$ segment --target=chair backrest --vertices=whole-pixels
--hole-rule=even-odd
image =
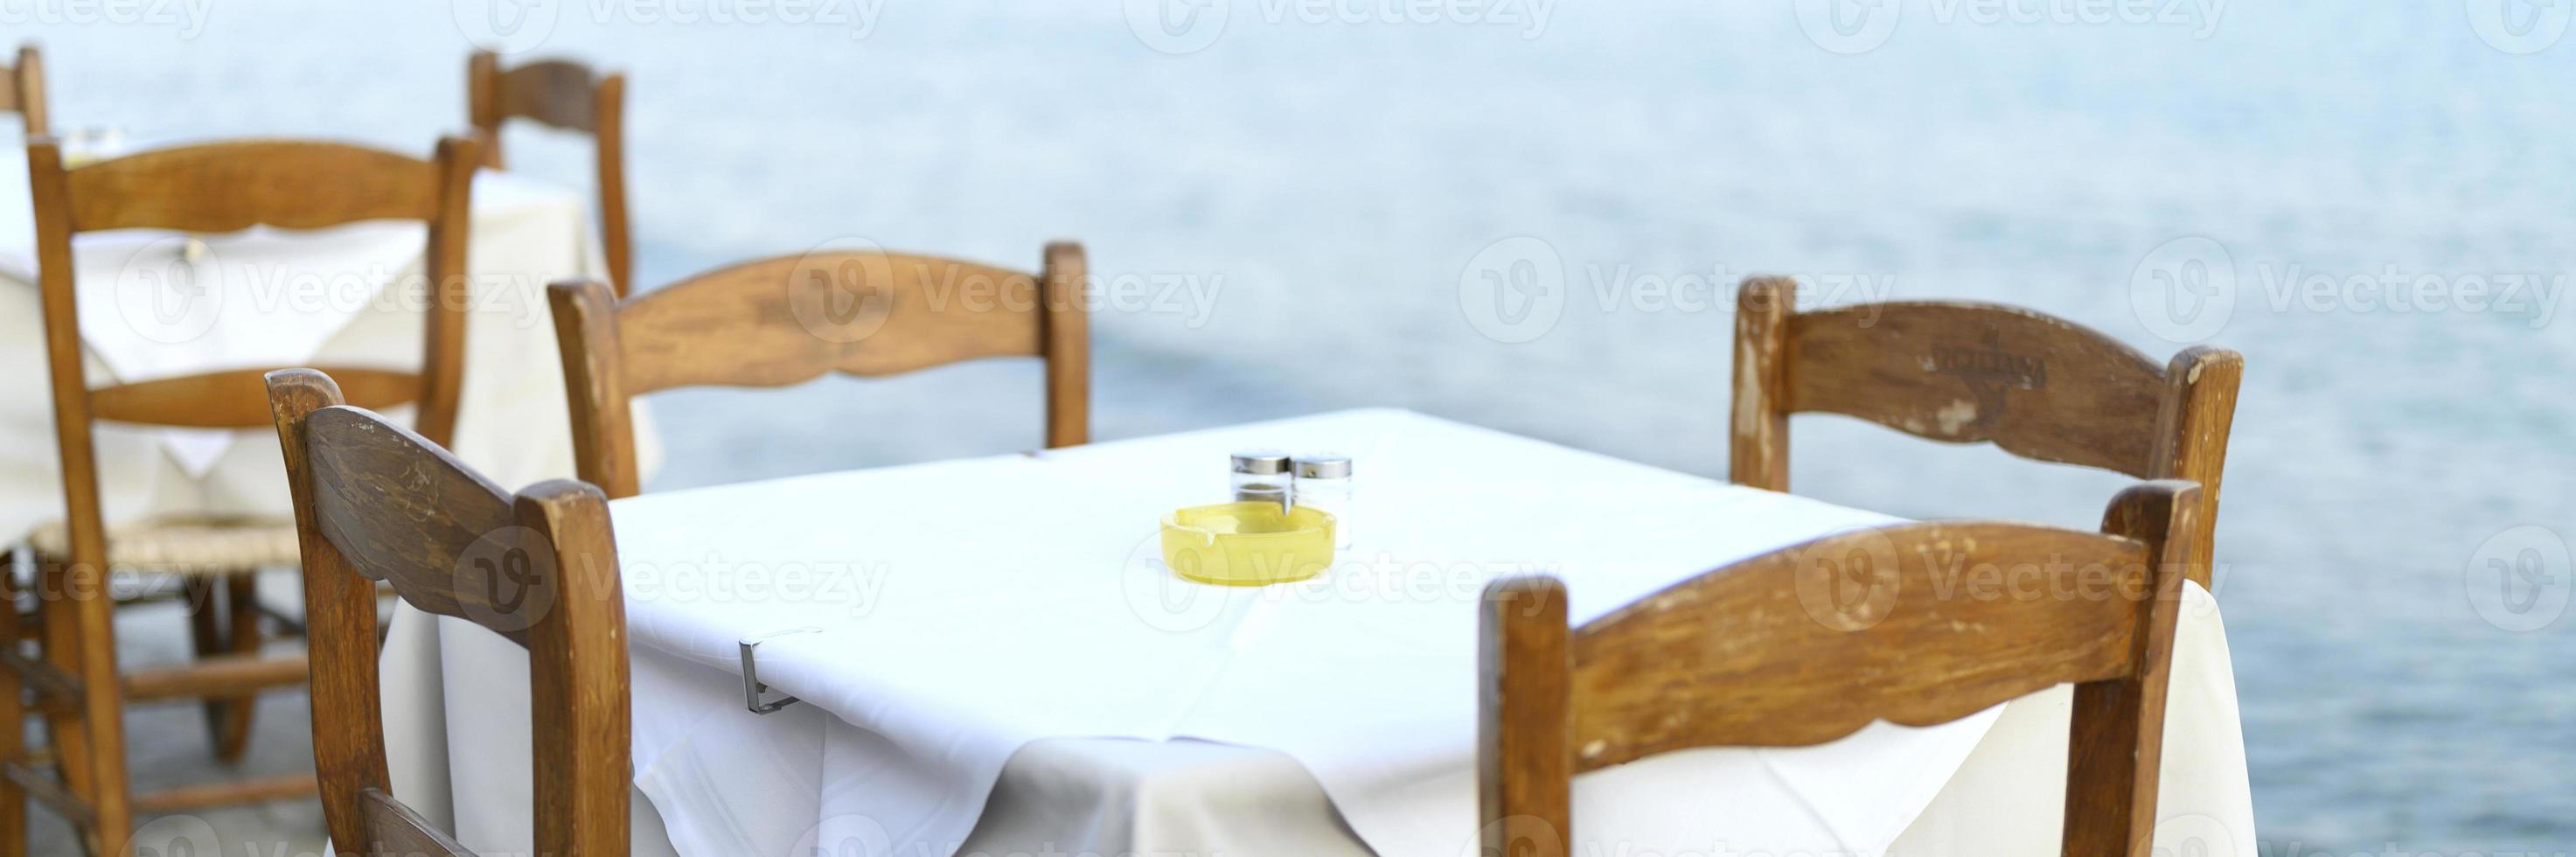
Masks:
[[[468,854],[446,833],[435,829],[390,793],[377,667],[378,633],[376,581],[389,582],[399,597],[425,612],[471,620],[529,649],[536,854],[618,856],[627,854],[631,772],[628,664],[619,569],[604,498],[593,486],[565,480],[544,481],[513,496],[484,479],[437,445],[368,411],[344,405],[332,379],[313,369],[270,372],[266,384],[287,466],[303,561],[310,655],[313,740],[328,830],[342,852],[373,855]]]
[[[1568,629],[1564,585],[1551,578],[1511,578],[1488,586],[1481,623],[1480,762],[1483,853],[1571,857],[1571,777],[1664,752],[1706,746],[1804,746],[1832,741],[1879,719],[1916,727],[1947,722],[2059,683],[2075,683],[2063,845],[2069,855],[2146,855],[2154,822],[2165,690],[2198,488],[2162,480],[2130,488],[2112,502],[2104,534],[2002,523],[1919,523],[1831,536],[1708,571],[1578,628]]]
[[[1943,302],[1890,302],[1795,312],[1795,283],[1786,277],[1748,278],[1738,296],[1729,475],[1737,484],[1788,491],[1788,415],[1823,411],[1864,419],[1924,438],[1953,443],[1989,442],[2019,457],[2107,469],[2142,479],[2180,479],[2201,485],[2201,524],[2214,528],[2226,447],[2243,366],[2242,355],[2206,345],[2185,349],[2163,365],[2107,335],[2061,319],[2009,306]],[[2212,533],[2201,534],[2193,560],[2199,583],[2210,586]]]
[[[687,386],[775,387],[799,383],[831,372],[878,377],[982,357],[1036,356],[1046,364],[1046,444],[1051,448],[1084,444],[1088,434],[1088,357],[1084,254],[1079,244],[1060,242],[1046,246],[1042,271],[1030,274],[949,259],[865,251],[825,251],[751,261],[705,273],[620,304],[606,286],[593,282],[559,282],[549,288],[572,417],[578,474],[616,498],[639,492],[631,411],[633,396]]]
[[[25,136],[32,137],[47,134],[50,128],[40,49],[33,45],[19,47],[14,65],[0,68],[0,92],[0,111],[11,111],[22,115]]]
[[[630,290],[632,255],[623,162],[623,74],[596,72],[586,65],[564,60],[540,60],[503,70],[496,54],[480,50],[470,58],[468,88],[470,121],[483,145],[484,167],[505,168],[499,128],[509,118],[524,118],[549,127],[591,135],[595,146],[594,162],[602,245],[612,287],[621,298]]]
[[[91,388],[84,368],[72,241],[76,233],[122,229],[161,229],[200,233],[232,232],[260,224],[303,230],[369,220],[420,220],[427,224],[424,356],[419,372],[351,368],[332,370],[349,381],[353,401],[371,408],[416,402],[418,431],[443,444],[452,434],[462,379],[468,286],[465,269],[474,145],[469,139],[442,139],[433,161],[343,144],[295,141],[240,141],[154,150],[66,170],[57,142],[42,136],[29,140],[28,152],[43,319],[72,561],[104,568],[106,558],[92,433],[93,421],[208,428],[253,428],[267,425],[260,369],[238,369]]]

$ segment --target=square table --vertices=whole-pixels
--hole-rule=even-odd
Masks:
[[[1374,409],[1041,452],[643,495],[610,504],[626,589],[633,667],[638,852],[708,855],[1031,853],[1475,854],[1476,608],[1482,585],[1498,575],[1541,572],[1567,580],[1577,623],[1713,567],[1848,528],[1888,524],[1890,517],[1713,481],[1402,411]],[[1938,727],[1875,725],[1826,746],[1785,749],[1704,748],[1659,756],[1578,777],[1574,810],[1578,845],[1622,853],[2055,853],[2064,777],[2068,690],[2062,686]],[[402,613],[385,681],[444,686],[447,766],[415,757],[398,765],[396,790],[451,788],[459,837],[469,847],[506,852],[528,848],[530,812],[525,653],[477,626]],[[1356,462],[1355,540],[1339,564],[1312,582],[1257,588],[1210,587],[1177,579],[1160,565],[1157,517],[1175,507],[1225,500],[1227,452],[1253,446],[1348,452]],[[2176,647],[2159,814],[2164,845],[2252,854],[2251,808],[2223,630],[2208,593],[2191,586]],[[736,641],[806,625],[820,629],[763,643],[761,680],[806,702],[765,717],[745,710]],[[434,736],[394,734],[393,745],[440,746]]]

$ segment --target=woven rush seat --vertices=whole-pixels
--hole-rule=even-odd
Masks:
[[[293,566],[301,562],[297,534],[292,520],[165,518],[139,521],[110,527],[107,534],[108,561],[111,568],[165,572],[187,575],[220,575],[249,573],[263,567]],[[37,528],[29,535],[29,544],[41,558],[60,560],[69,557],[68,528],[64,522],[54,520]]]

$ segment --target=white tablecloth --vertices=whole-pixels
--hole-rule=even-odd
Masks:
[[[633,679],[640,853],[715,855],[1014,853],[1457,854],[1474,847],[1475,600],[1494,575],[1542,570],[1568,580],[1578,623],[1711,566],[1887,517],[1715,482],[1399,411],[1370,410],[1034,454],[835,474],[639,497],[613,503],[635,653]],[[1820,748],[1689,750],[1583,776],[1576,785],[1577,836],[1618,853],[2053,853],[2063,780],[2067,691],[2061,688],[1927,730],[1880,725]],[[1180,582],[1159,566],[1154,521],[1161,512],[1221,496],[1225,452],[1252,445],[1349,451],[1358,465],[1358,540],[1338,567],[1311,584],[1226,590]],[[469,848],[510,852],[529,846],[524,653],[473,626],[404,614],[388,657],[387,685],[437,683],[419,671],[443,667],[447,746],[431,735],[394,735],[395,747],[447,747],[458,831]],[[2210,853],[2252,853],[2251,809],[2223,631],[2208,595],[2193,588],[2178,649],[2160,812],[2178,836],[2215,837]],[[806,624],[826,629],[764,645],[762,678],[807,702],[766,718],[743,711],[735,640]],[[396,789],[436,790],[436,761],[412,754]]]
[[[176,235],[139,230],[82,234],[74,239],[88,380],[94,386],[224,369],[316,364],[417,369],[423,329],[418,307],[381,290],[386,283],[421,276],[425,231],[419,224],[373,222],[299,233],[261,228],[204,239],[209,251],[195,267],[198,296],[184,301],[162,281],[178,262]],[[543,288],[551,280],[601,271],[582,195],[488,171],[477,178],[468,268],[475,281],[455,451],[485,472],[514,484],[573,473],[560,366]],[[32,224],[23,149],[0,148],[0,177],[0,541],[17,539],[39,522],[61,518],[61,490],[33,265]],[[95,435],[107,514],[112,523],[161,513],[287,518],[291,512],[274,432],[152,429],[100,424]]]

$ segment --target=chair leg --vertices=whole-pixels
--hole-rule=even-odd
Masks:
[[[95,824],[87,837],[92,852],[122,857],[132,833],[130,789],[126,774],[121,683],[114,650],[113,599],[108,591],[105,569],[48,562],[42,570],[46,629],[43,654],[48,662],[81,678],[82,695],[72,710],[47,718],[66,787],[90,807]]]
[[[228,640],[224,627],[225,612],[221,600],[221,590],[215,577],[195,576],[183,580],[184,597],[189,622],[192,651],[197,659],[202,660],[222,653]],[[207,733],[220,744],[224,708],[218,699],[209,698],[201,702]]]
[[[226,577],[229,639],[223,649],[229,654],[256,655],[262,648],[262,619],[257,598],[255,571]],[[258,697],[254,691],[212,701],[214,737],[217,758],[227,764],[240,761],[246,753]]]
[[[19,762],[25,757],[25,719],[22,684],[14,670],[0,669],[0,765]],[[0,774],[0,857],[26,857],[31,838],[27,815],[28,797],[14,780]],[[0,646],[18,648],[19,618],[15,580],[15,553],[0,549]]]

